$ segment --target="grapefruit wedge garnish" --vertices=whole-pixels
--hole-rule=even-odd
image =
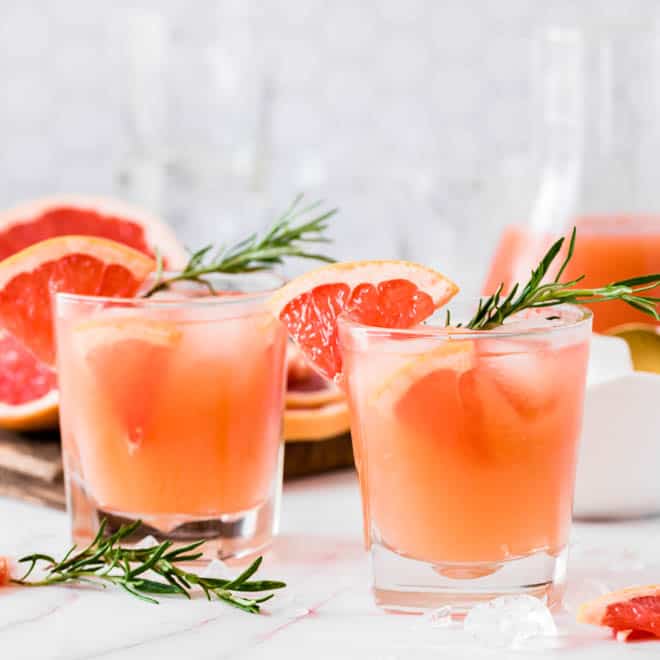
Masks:
[[[40,241],[64,235],[82,235],[102,237],[117,241],[153,257],[156,247],[162,256],[166,267],[180,267],[187,261],[187,255],[168,226],[156,217],[143,210],[114,199],[96,197],[67,195],[39,199],[21,204],[0,214],[0,259],[4,259]],[[12,335],[4,333],[0,338],[0,426],[22,430],[52,427],[57,421],[57,393],[54,373],[21,345]]]
[[[52,294],[62,292],[115,297],[134,296],[143,282],[156,266],[153,260],[134,249],[110,240],[83,236],[66,236],[40,242],[0,262],[0,326],[20,342],[42,362],[52,366],[54,362],[54,350],[51,301]]]
[[[585,603],[581,606],[577,616],[578,622],[610,627],[616,634],[617,639],[624,641],[635,639],[645,635],[650,636],[660,637],[660,584],[628,588],[608,593],[594,600]]]
[[[422,322],[457,293],[458,287],[443,275],[423,266],[403,261],[361,261],[335,264],[315,270],[295,278],[272,296],[270,306],[275,315],[284,322],[290,335],[317,371],[331,380],[341,372],[342,362],[338,344],[336,320],[341,313],[348,313],[357,322],[385,328],[409,328]]]

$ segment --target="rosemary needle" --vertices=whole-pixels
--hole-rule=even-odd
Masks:
[[[259,613],[261,604],[274,596],[273,591],[286,587],[285,582],[268,580],[250,580],[262,564],[262,557],[258,557],[250,566],[234,579],[223,579],[204,577],[180,567],[183,563],[200,559],[204,553],[198,551],[205,541],[200,540],[181,547],[173,548],[173,542],[168,540],[149,548],[129,548],[120,546],[121,541],[130,536],[141,524],[140,520],[121,527],[111,535],[105,536],[107,522],[104,518],[94,539],[84,550],[78,550],[75,544],[59,561],[47,554],[37,553],[22,557],[19,562],[28,564],[27,572],[20,578],[11,581],[16,584],[31,587],[47,586],[65,583],[98,585],[104,587],[109,585],[121,588],[129,594],[146,602],[157,604],[156,595],[178,595],[190,599],[192,591],[197,587],[210,600],[214,597],[232,606],[250,613]],[[38,565],[44,565],[45,575],[35,580],[28,579]],[[252,595],[261,592],[272,592],[256,597]]]
[[[298,195],[290,206],[262,237],[253,234],[230,247],[224,247],[214,250],[213,245],[208,245],[192,253],[187,264],[182,271],[168,277],[163,271],[162,260],[158,255],[155,282],[142,297],[148,297],[178,281],[190,281],[202,284],[214,293],[213,285],[206,276],[215,273],[242,273],[266,270],[283,263],[284,257],[293,257],[330,262],[335,260],[322,254],[308,250],[307,244],[319,244],[331,242],[324,234],[328,227],[328,220],[337,213],[337,209],[317,211],[323,202],[318,201],[308,205],[303,205],[303,195]]]

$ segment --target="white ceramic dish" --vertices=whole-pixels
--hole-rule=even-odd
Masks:
[[[584,413],[583,431],[580,447],[574,504],[574,517],[582,519],[611,519],[647,516],[660,513],[660,384],[660,375],[633,371],[627,346],[623,340],[594,335]]]

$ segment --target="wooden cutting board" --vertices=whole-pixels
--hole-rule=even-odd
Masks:
[[[6,496],[62,510],[65,508],[65,497],[59,433],[55,431],[37,434],[22,434],[0,430],[0,496]],[[346,433],[326,440],[298,441],[286,444],[284,474],[286,478],[293,478],[351,466],[353,462],[350,434]]]
[[[65,509],[64,485],[59,433],[56,431],[29,435],[0,430],[0,495],[7,496],[59,509]]]

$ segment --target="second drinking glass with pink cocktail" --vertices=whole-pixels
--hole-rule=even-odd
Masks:
[[[525,311],[498,328],[479,332],[429,325],[400,331],[370,326],[339,317],[340,344],[351,409],[353,442],[363,501],[366,541],[371,554],[376,602],[390,609],[417,610],[450,604],[459,612],[478,602],[501,595],[526,593],[556,602],[564,582],[578,439],[581,422],[591,323],[591,313],[579,307],[561,306]]]

